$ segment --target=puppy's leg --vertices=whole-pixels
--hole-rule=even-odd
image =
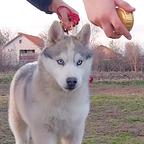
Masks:
[[[9,109],[9,122],[11,130],[15,138],[15,140],[16,144],[29,144],[30,133],[28,129],[28,127],[25,122],[24,122],[19,114],[15,108],[16,108],[15,105],[11,105]]]
[[[36,126],[35,128],[31,128],[31,132],[32,138],[34,144],[57,144],[57,136],[53,133],[48,131],[47,129],[43,128],[39,128]]]
[[[71,134],[66,137],[64,137],[61,139],[61,143],[64,144],[81,144],[82,142],[82,140],[84,132],[84,125],[81,125],[81,126],[75,129]]]

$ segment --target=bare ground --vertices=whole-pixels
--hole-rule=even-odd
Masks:
[[[91,88],[91,91],[93,95],[97,94],[101,95],[100,94],[104,95],[102,94],[106,95],[104,94],[115,95],[121,95],[121,96],[125,95],[129,95],[129,96],[133,95],[137,95],[141,94],[140,95],[144,94],[144,89],[143,87],[133,86],[127,86],[125,87],[114,87],[116,88],[110,87],[103,87]]]

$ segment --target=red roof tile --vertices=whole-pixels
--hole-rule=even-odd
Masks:
[[[42,48],[44,47],[44,43],[43,39],[42,39],[37,36],[35,36],[23,33],[17,33],[20,35],[24,36],[38,46]]]

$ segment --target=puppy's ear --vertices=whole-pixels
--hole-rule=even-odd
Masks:
[[[60,23],[61,22],[55,21],[54,21],[49,30],[49,41],[54,43],[59,40],[63,38],[64,36],[64,32]]]
[[[91,33],[90,25],[89,24],[85,24],[82,28],[80,32],[78,33],[76,37],[84,44],[88,44],[89,42],[90,37]]]

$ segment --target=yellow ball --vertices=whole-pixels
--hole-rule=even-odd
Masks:
[[[129,32],[132,28],[134,23],[134,18],[133,13],[127,12],[123,9],[121,8],[116,8],[118,16],[120,17],[120,19],[125,26],[128,30]]]

